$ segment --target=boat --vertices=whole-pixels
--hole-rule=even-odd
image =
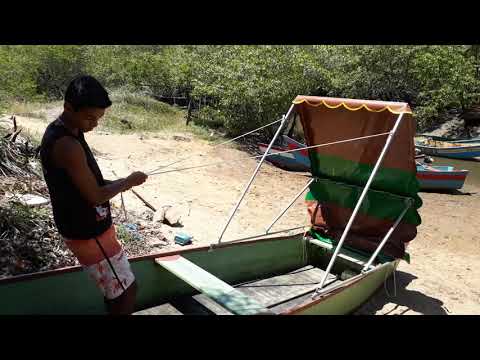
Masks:
[[[462,189],[469,171],[457,169],[453,166],[434,166],[423,164],[417,162],[417,178],[421,190],[451,190]],[[310,160],[308,156],[308,149],[293,153],[285,153],[287,150],[304,148],[306,145],[292,139],[283,134],[283,142],[281,146],[272,146],[270,152],[271,156],[269,156],[267,161],[280,168],[290,171],[310,171]],[[266,150],[268,144],[259,143],[258,148],[263,154]]]
[[[417,163],[417,179],[420,185],[420,190],[457,190],[462,188],[469,172],[468,170],[461,170],[457,169],[453,166],[434,166]],[[292,139],[283,134],[283,146],[272,146],[270,152],[271,156],[269,156],[267,161],[280,168],[291,171],[310,171],[310,161],[307,150],[300,151],[295,153],[285,153],[287,150],[304,148],[306,145]],[[258,148],[263,154],[269,145],[268,144],[258,143]],[[276,156],[275,153],[281,153]]]
[[[415,123],[407,103],[302,96],[295,98],[226,222],[218,239],[213,239],[210,245],[190,245],[145,256],[129,258],[139,286],[135,315],[305,315],[352,313],[370,298],[395,271],[400,261],[411,261],[405,246],[416,237],[421,220],[418,210],[422,203],[418,195],[413,137]],[[295,115],[299,116],[305,130],[306,145],[312,166],[305,186],[282,210],[262,234],[225,241],[223,236],[277,138]],[[66,268],[0,279],[0,314],[105,314],[102,296],[79,265]],[[305,200],[310,225],[272,231],[272,227],[308,189]]]
[[[463,139],[454,139],[446,137],[437,136],[425,134],[420,134],[416,137],[419,138],[424,137],[439,141],[443,141],[453,143],[476,143],[476,142],[480,143],[480,137],[471,138]]]
[[[417,177],[421,189],[430,190],[457,190],[463,187],[467,176],[469,172],[468,170],[463,170],[457,169],[453,166],[434,166],[417,163]]]
[[[426,155],[442,157],[462,159],[473,159],[480,156],[480,142],[475,139],[465,140],[450,141],[438,140],[434,138],[422,136],[424,137],[415,137],[415,145],[420,151]]]
[[[282,140],[280,144],[272,147],[270,153],[271,155],[265,160],[276,166],[285,170],[306,172],[310,171],[311,164],[307,150],[301,150],[296,152],[286,153],[282,153],[278,155],[273,155],[277,152],[282,152],[286,150],[300,149],[306,146],[305,145],[293,139],[286,135],[281,135]],[[261,153],[265,152],[269,144],[259,143],[258,147]]]

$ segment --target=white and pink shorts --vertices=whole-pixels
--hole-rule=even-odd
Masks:
[[[65,239],[66,246],[71,250],[90,277],[93,279],[105,298],[109,300],[117,298],[134,282],[135,278],[130,266],[128,259],[123,250],[121,245],[118,241],[113,224],[109,229],[96,238],[80,240]]]

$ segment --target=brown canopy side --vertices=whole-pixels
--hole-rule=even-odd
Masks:
[[[418,189],[413,138],[416,128],[409,106],[404,103],[303,96],[298,96],[294,101],[296,113],[300,116],[307,146],[315,145],[388,132],[392,129],[400,113],[404,112],[400,125],[381,166],[371,186],[371,190],[377,190],[376,194],[369,192],[344,244],[372,253],[404,207],[395,207],[388,204],[400,195],[414,200],[414,206],[408,211],[400,225],[395,231],[384,249],[384,254],[399,258],[404,255],[405,245],[416,236],[416,228],[421,222],[417,210],[421,205],[421,199],[417,196]],[[355,186],[363,187],[367,181],[387,139],[386,135],[378,137],[317,148],[309,150],[312,175],[326,181],[313,183],[307,196],[307,201],[312,222],[312,230],[336,240],[340,237],[358,199],[360,192]],[[340,184],[346,184],[352,188],[345,187]]]

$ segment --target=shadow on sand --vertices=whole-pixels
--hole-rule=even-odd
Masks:
[[[365,304],[355,312],[355,315],[374,315],[388,303],[395,304],[393,307],[384,313],[385,315],[392,314],[401,315],[410,311],[426,315],[448,315],[441,300],[428,296],[418,291],[405,289],[409,283],[418,277],[398,270],[395,275],[396,279],[396,297],[395,295],[393,276],[387,280],[386,285],[389,295],[388,295],[384,286]]]
[[[468,196],[475,195],[478,193],[476,192],[466,192],[458,190],[447,190],[423,189],[419,191],[421,192],[419,193],[433,193],[451,195],[466,195]]]

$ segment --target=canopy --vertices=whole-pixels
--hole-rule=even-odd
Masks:
[[[413,203],[383,249],[382,254],[397,258],[403,257],[405,253],[405,244],[415,238],[417,232],[416,227],[422,222],[417,210],[423,204],[417,194],[419,187],[416,177],[414,138],[416,128],[411,111],[407,103],[304,96],[298,96],[293,102],[295,111],[300,117],[305,137],[306,145],[309,146],[389,132],[393,127],[400,113],[404,113],[401,122],[348,235],[345,241],[345,245],[371,253],[375,250],[392,225],[405,208],[406,202],[410,199]],[[387,139],[387,135],[311,149],[309,153],[312,175],[318,179],[311,186],[306,199],[312,226],[312,236],[327,238],[334,242],[339,240],[366,183],[378,159]]]

